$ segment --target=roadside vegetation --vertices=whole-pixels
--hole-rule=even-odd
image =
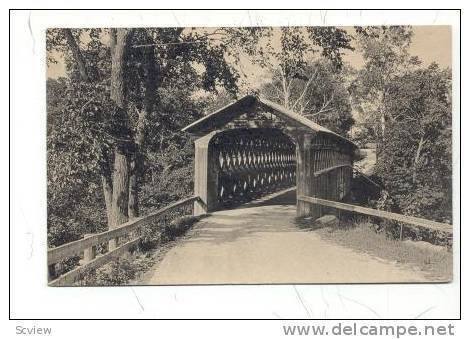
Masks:
[[[139,279],[153,266],[159,261],[167,250],[172,247],[177,239],[185,234],[200,218],[191,216],[184,216],[174,220],[159,231],[155,226],[144,227],[142,231],[142,241],[133,249],[124,255],[109,263],[97,269],[89,270],[80,280],[75,283],[76,286],[117,286],[138,283]]]
[[[415,231],[414,241],[407,237],[405,240],[401,240],[396,236],[397,232],[397,225],[390,225],[384,226],[366,217],[351,218],[338,224],[337,222],[322,227],[305,221],[298,221],[301,228],[310,228],[324,239],[352,249],[361,253],[366,253],[372,256],[392,262],[402,266],[423,272],[426,276],[434,281],[438,281],[447,282],[452,280],[452,246],[446,246],[434,245],[417,239]]]

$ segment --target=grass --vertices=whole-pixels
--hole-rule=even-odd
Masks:
[[[334,226],[315,229],[315,232],[325,239],[353,249],[359,252],[365,253],[379,258],[398,263],[399,265],[410,266],[420,269],[430,279],[444,282],[452,280],[452,250],[442,246],[418,246],[416,242],[408,241],[402,241],[392,238],[384,232],[380,232],[375,224],[366,219],[360,219],[341,223],[341,226]]]

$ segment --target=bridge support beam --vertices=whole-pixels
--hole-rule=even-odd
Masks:
[[[312,143],[313,135],[305,133],[297,137],[296,153],[297,163],[297,196],[313,196],[314,164],[313,158],[314,154],[312,147]],[[312,205],[303,201],[297,200],[297,217],[311,216],[314,208],[316,208]]]
[[[195,159],[194,194],[200,197],[200,200],[195,202],[194,209],[194,215],[201,215],[213,211],[217,206],[217,186],[218,178],[217,163],[218,159],[215,159],[215,155],[212,149],[209,145],[212,138],[217,132],[212,132],[194,141],[195,147]]]

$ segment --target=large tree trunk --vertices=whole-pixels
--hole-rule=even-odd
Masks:
[[[128,215],[129,219],[133,219],[139,216],[139,202],[138,198],[139,194],[138,170],[137,162],[140,161],[136,158],[140,155],[136,153],[132,156],[130,163],[129,193],[128,202]]]
[[[114,161],[111,211],[110,215],[111,219],[110,227],[116,227],[128,220],[129,177],[129,149],[132,147],[130,137],[130,132],[126,101],[125,78],[126,52],[131,31],[126,29],[116,28],[118,29],[111,29],[111,56],[112,60],[111,71],[111,98],[115,105],[114,119],[116,123],[118,141],[114,153]]]
[[[107,216],[107,220],[108,226],[109,228],[112,224],[112,212],[111,214],[112,208],[112,182],[111,177],[103,174],[102,173],[101,178],[104,197]]]
[[[103,196],[104,196],[108,227],[110,227],[112,223],[111,219],[112,219],[111,215],[112,207],[112,187],[111,160],[109,159],[109,155],[104,146],[99,144],[95,138],[94,143],[94,147],[100,151],[100,173],[103,192]]]
[[[377,133],[376,156],[376,162],[378,163],[383,149],[383,145],[385,141],[386,124],[385,107],[385,95],[383,91],[379,96],[379,102],[377,115]]]
[[[139,179],[142,175],[143,162],[142,149],[145,139],[148,114],[153,110],[155,101],[157,76],[157,70],[155,62],[155,53],[153,47],[146,49],[144,56],[144,71],[145,83],[143,109],[139,112],[135,135],[135,147],[130,166],[131,166],[129,189],[128,214],[131,219],[139,216],[139,200],[140,184]]]
[[[87,73],[85,61],[78,45],[75,39],[72,34],[71,29],[63,29],[64,34],[75,61],[77,65],[80,75],[83,81],[89,81],[89,77]]]
[[[143,115],[147,114],[146,110],[140,112],[138,121],[136,134],[134,151],[130,158],[130,171],[129,186],[128,209],[128,215],[130,219],[135,218],[139,216],[139,200],[140,184],[139,179],[142,173],[143,161],[141,152],[142,144],[144,140],[144,124],[146,123],[146,119]]]
[[[280,74],[282,86],[283,100],[283,104],[285,108],[289,109],[290,107],[290,98],[289,87],[287,79],[287,75],[285,73],[283,68],[281,66],[280,69]]]
[[[116,148],[115,153],[114,163],[112,197],[111,223],[111,227],[115,227],[128,221],[128,202],[129,180],[129,157],[122,149]]]
[[[380,117],[381,133],[381,140],[383,144],[385,137],[386,122],[385,113],[382,109]]]
[[[129,121],[126,102],[125,79],[126,53],[128,47],[128,43],[132,34],[132,30],[124,29],[111,29],[110,39],[111,45],[111,85],[110,96],[115,105],[115,110],[113,118],[116,123],[116,136],[117,142],[114,153],[114,160],[112,177],[110,165],[111,161],[108,156],[103,161],[108,163],[102,168],[101,179],[109,227],[112,228],[124,223],[128,220],[129,182],[129,167],[130,149],[135,148],[131,139]],[[85,61],[78,45],[70,29],[64,29],[64,34],[78,68],[81,80],[87,82],[90,80],[87,73]],[[114,241],[110,246],[111,249],[117,245]]]

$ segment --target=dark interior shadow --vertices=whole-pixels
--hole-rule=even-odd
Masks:
[[[237,207],[233,209],[239,209],[253,207],[261,206],[282,205],[296,205],[296,190],[292,190],[282,194],[276,195],[271,198],[261,198],[244,204]]]

